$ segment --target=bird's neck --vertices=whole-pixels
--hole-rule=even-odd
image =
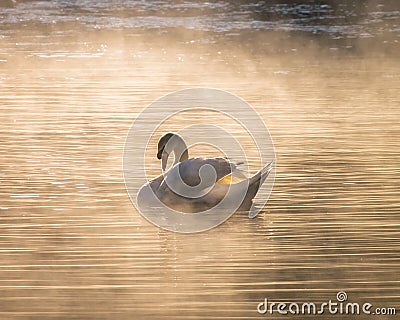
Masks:
[[[188,159],[189,157],[188,151],[185,147],[185,149],[182,153],[179,159],[179,162],[182,162]]]
[[[175,157],[175,164],[186,160],[190,157],[189,156],[186,143],[179,137],[179,139],[175,145],[174,151]]]

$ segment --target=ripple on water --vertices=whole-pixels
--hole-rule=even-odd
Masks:
[[[332,5],[257,2],[236,4],[218,1],[206,4],[192,1],[161,3],[157,1],[18,1],[0,5],[1,48],[0,129],[0,319],[7,319],[222,319],[259,319],[256,307],[266,297],[275,302],[325,302],[336,297],[338,290],[345,290],[351,302],[369,302],[382,307],[400,307],[399,286],[399,187],[399,98],[400,76],[398,59],[391,59],[380,49],[384,40],[395,45],[399,12],[382,7],[356,12],[353,22],[347,3],[338,9]],[[252,104],[267,123],[274,141],[277,157],[277,175],[273,192],[267,205],[255,220],[238,213],[221,226],[205,233],[184,235],[166,232],[151,225],[135,211],[125,190],[121,165],[125,136],[138,113],[153,100],[171,91],[194,86],[218,87],[236,93]],[[195,122],[225,124],[216,117],[202,117],[197,113],[170,123],[171,130]],[[380,56],[359,55],[360,38],[369,35]],[[159,175],[159,164],[154,157],[149,160],[149,175]],[[329,48],[340,48],[331,52],[315,42],[321,33]],[[250,168],[256,170],[257,154],[251,150]],[[315,47],[317,55],[304,55],[304,47]],[[356,53],[341,56],[344,46],[351,46]],[[140,36],[156,29],[143,43]],[[279,54],[271,57],[266,47]],[[276,43],[271,30],[279,34]],[[199,155],[210,151],[199,148]]]

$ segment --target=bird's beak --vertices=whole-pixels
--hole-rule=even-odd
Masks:
[[[162,156],[162,154],[164,151],[164,147],[160,149],[159,148],[157,155],[157,159],[161,160]]]
[[[167,163],[169,155],[167,152],[163,151],[162,152],[161,156],[162,164],[162,171],[164,172],[167,166]]]

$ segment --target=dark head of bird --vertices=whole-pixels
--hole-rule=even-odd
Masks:
[[[171,138],[171,137],[175,135],[174,133],[167,133],[161,137],[158,143],[158,148],[157,157],[160,161],[162,157],[162,154],[164,151],[166,145]]]
[[[174,152],[174,165],[179,162],[184,161],[188,159],[188,153],[187,146],[183,139],[180,135],[173,133],[167,133],[159,139],[158,145],[157,158],[162,160],[162,170],[164,171],[166,168],[168,159],[170,154]]]

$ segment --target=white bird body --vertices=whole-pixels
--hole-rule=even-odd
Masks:
[[[241,171],[236,168],[236,165],[221,157],[213,158],[188,158],[187,148],[182,138],[175,134],[167,134],[160,139],[158,146],[158,153],[157,157],[162,160],[162,166],[164,171],[168,157],[171,152],[175,153],[175,163],[172,167],[159,176],[143,185],[138,194],[137,199],[141,206],[158,208],[163,204],[174,210],[187,213],[202,212],[213,208],[219,204],[226,197],[234,202],[238,202],[238,209],[243,210],[249,210],[252,204],[252,200],[260,187],[267,177],[272,168],[272,163],[266,166],[248,179]]]

